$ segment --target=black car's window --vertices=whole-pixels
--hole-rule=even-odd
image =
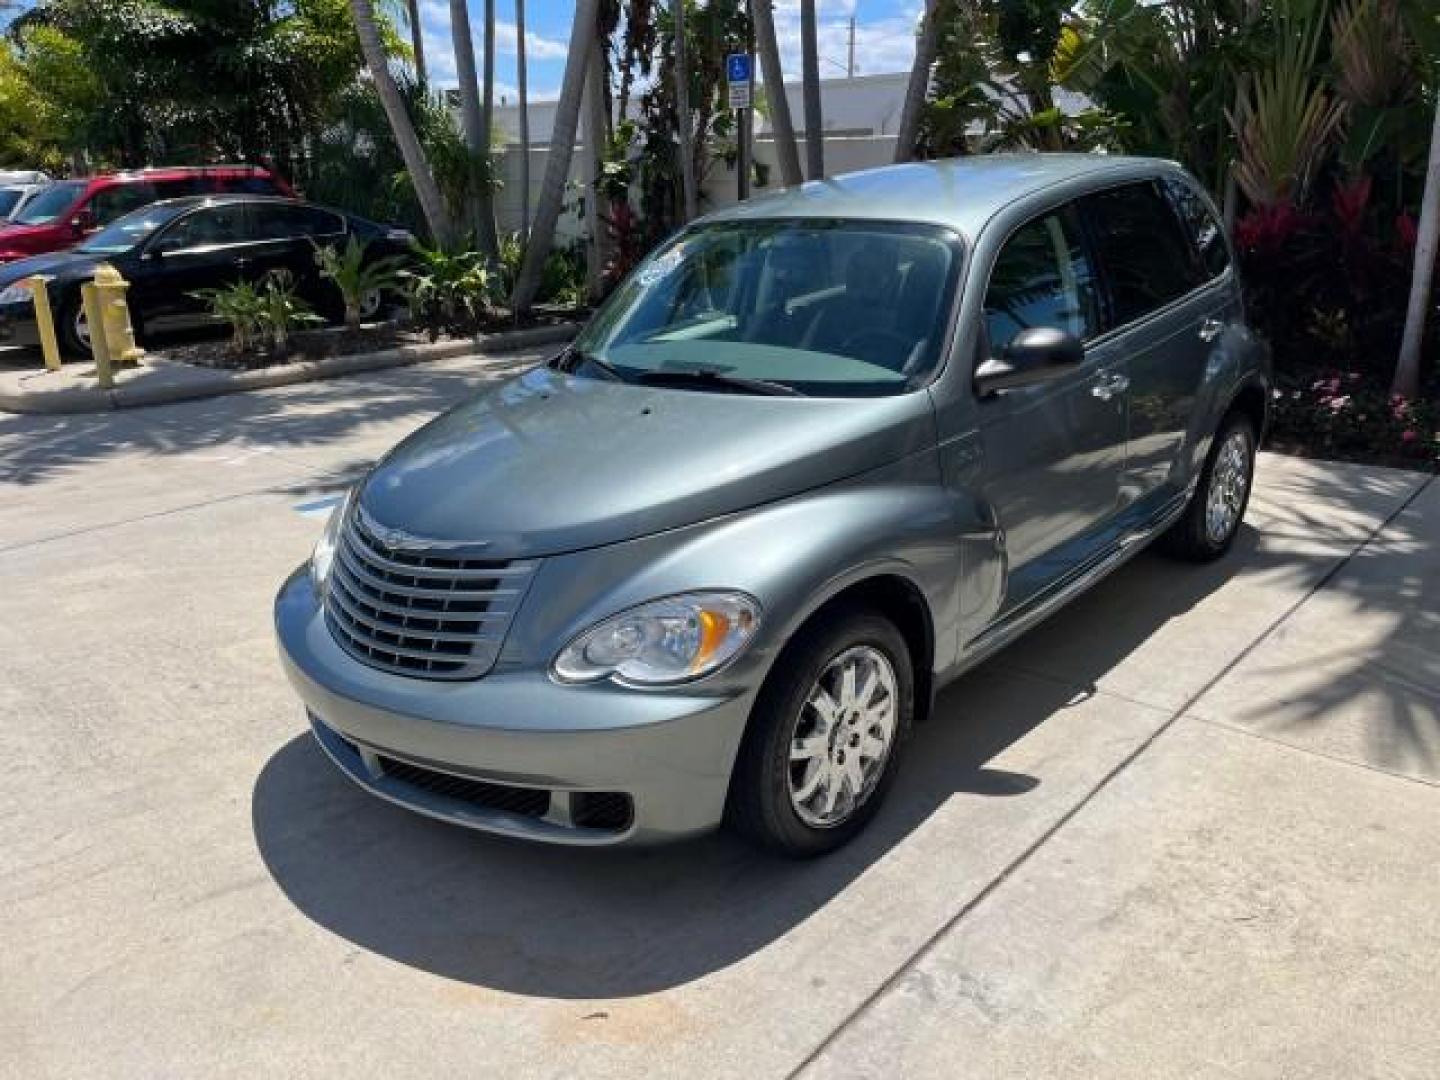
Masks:
[[[84,253],[97,254],[119,254],[127,251],[146,240],[154,233],[185,212],[187,207],[168,204],[152,204],[122,217],[87,239],[77,250]]]
[[[150,183],[120,183],[98,190],[90,200],[89,205],[95,224],[104,227],[124,215],[157,200],[158,194]]]
[[[1074,212],[1069,208],[1032,220],[1012,234],[997,257],[987,288],[985,303],[986,328],[992,353],[998,353],[1022,330],[1037,327],[1061,328],[1082,341],[1098,333],[1100,305],[1093,275]]]
[[[839,219],[760,219],[720,222],[690,230],[645,260],[600,310],[575,345],[578,353],[604,360],[624,378],[673,381],[697,373],[782,384],[803,394],[850,397],[895,394],[922,383],[938,364],[961,259],[958,239],[939,227]]]
[[[337,215],[318,208],[286,204],[261,204],[252,205],[251,211],[259,239],[282,239],[329,236],[344,232],[344,221]]]
[[[1122,326],[1161,307],[1201,284],[1204,279],[1192,255],[1176,214],[1154,182],[1145,181],[1098,192],[1080,200],[1093,225],[1097,257],[1111,297],[1113,326]]]
[[[24,225],[44,225],[53,222],[68,210],[87,186],[87,181],[71,181],[54,184],[45,189],[27,204],[15,218],[16,223]]]
[[[179,220],[165,230],[155,242],[159,251],[179,251],[238,243],[248,239],[244,207],[241,203],[202,208]]]
[[[1185,226],[1206,278],[1210,279],[1218,276],[1229,266],[1229,254],[1222,228],[1207,204],[1192,184],[1178,177],[1165,177],[1164,185]]]

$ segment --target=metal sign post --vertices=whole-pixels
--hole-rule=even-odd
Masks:
[[[747,53],[733,53],[726,56],[726,67],[729,107],[736,111],[737,133],[737,198],[742,201],[749,196],[752,90],[753,68],[751,55]]]

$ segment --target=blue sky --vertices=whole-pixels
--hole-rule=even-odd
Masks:
[[[848,44],[848,20],[853,14],[856,20],[856,67],[860,75],[909,70],[913,56],[914,29],[923,6],[920,0],[819,0],[821,77],[844,75]],[[573,16],[573,5],[563,0],[527,0],[527,58],[532,101],[557,95]],[[426,33],[426,54],[433,80],[447,86],[455,83],[448,0],[422,0],[422,20]],[[516,39],[513,0],[496,0],[496,94],[514,100]],[[799,77],[799,0],[775,0],[775,21],[785,72]],[[477,52],[480,48],[480,19],[484,0],[469,0]]]
[[[847,55],[849,17],[856,18],[856,66],[860,75],[909,70],[913,54],[914,30],[923,0],[819,0],[821,77],[843,76]],[[574,8],[570,0],[527,0],[527,45],[531,99],[542,100],[558,94]],[[453,45],[449,37],[449,0],[421,0],[427,59],[433,79],[442,86],[455,84]],[[496,58],[497,96],[514,102],[516,45],[513,0],[496,0],[497,24]],[[775,22],[787,77],[799,73],[799,0],[775,0]],[[468,0],[473,21],[481,16],[483,0]],[[475,26],[475,45],[480,50],[480,27]]]

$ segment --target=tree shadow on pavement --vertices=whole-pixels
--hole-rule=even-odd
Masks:
[[[407,427],[415,427],[490,383],[531,368],[543,354],[532,351],[456,362],[438,362],[168,405],[75,415],[0,415],[0,484],[36,485],[89,464],[123,456],[176,456],[219,448],[258,449],[278,454],[339,443],[366,428],[396,427],[395,442]]]

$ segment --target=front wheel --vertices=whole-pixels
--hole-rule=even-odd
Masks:
[[[737,831],[761,846],[792,857],[812,857],[836,849],[860,832],[877,810],[895,772],[901,747],[913,717],[914,680],[911,657],[903,636],[889,620],[870,612],[856,611],[829,618],[802,631],[786,650],[757,700],[731,783],[726,818]]]
[[[1256,432],[1250,419],[1242,414],[1231,414],[1220,426],[1196,489],[1183,515],[1163,537],[1163,547],[1176,556],[1196,561],[1211,561],[1223,555],[1233,542],[1247,506],[1252,484],[1256,453]]]
[[[61,352],[67,359],[81,361],[90,359],[92,355],[91,340],[84,306],[80,294],[77,292],[65,298],[57,308],[55,317],[56,331]]]

